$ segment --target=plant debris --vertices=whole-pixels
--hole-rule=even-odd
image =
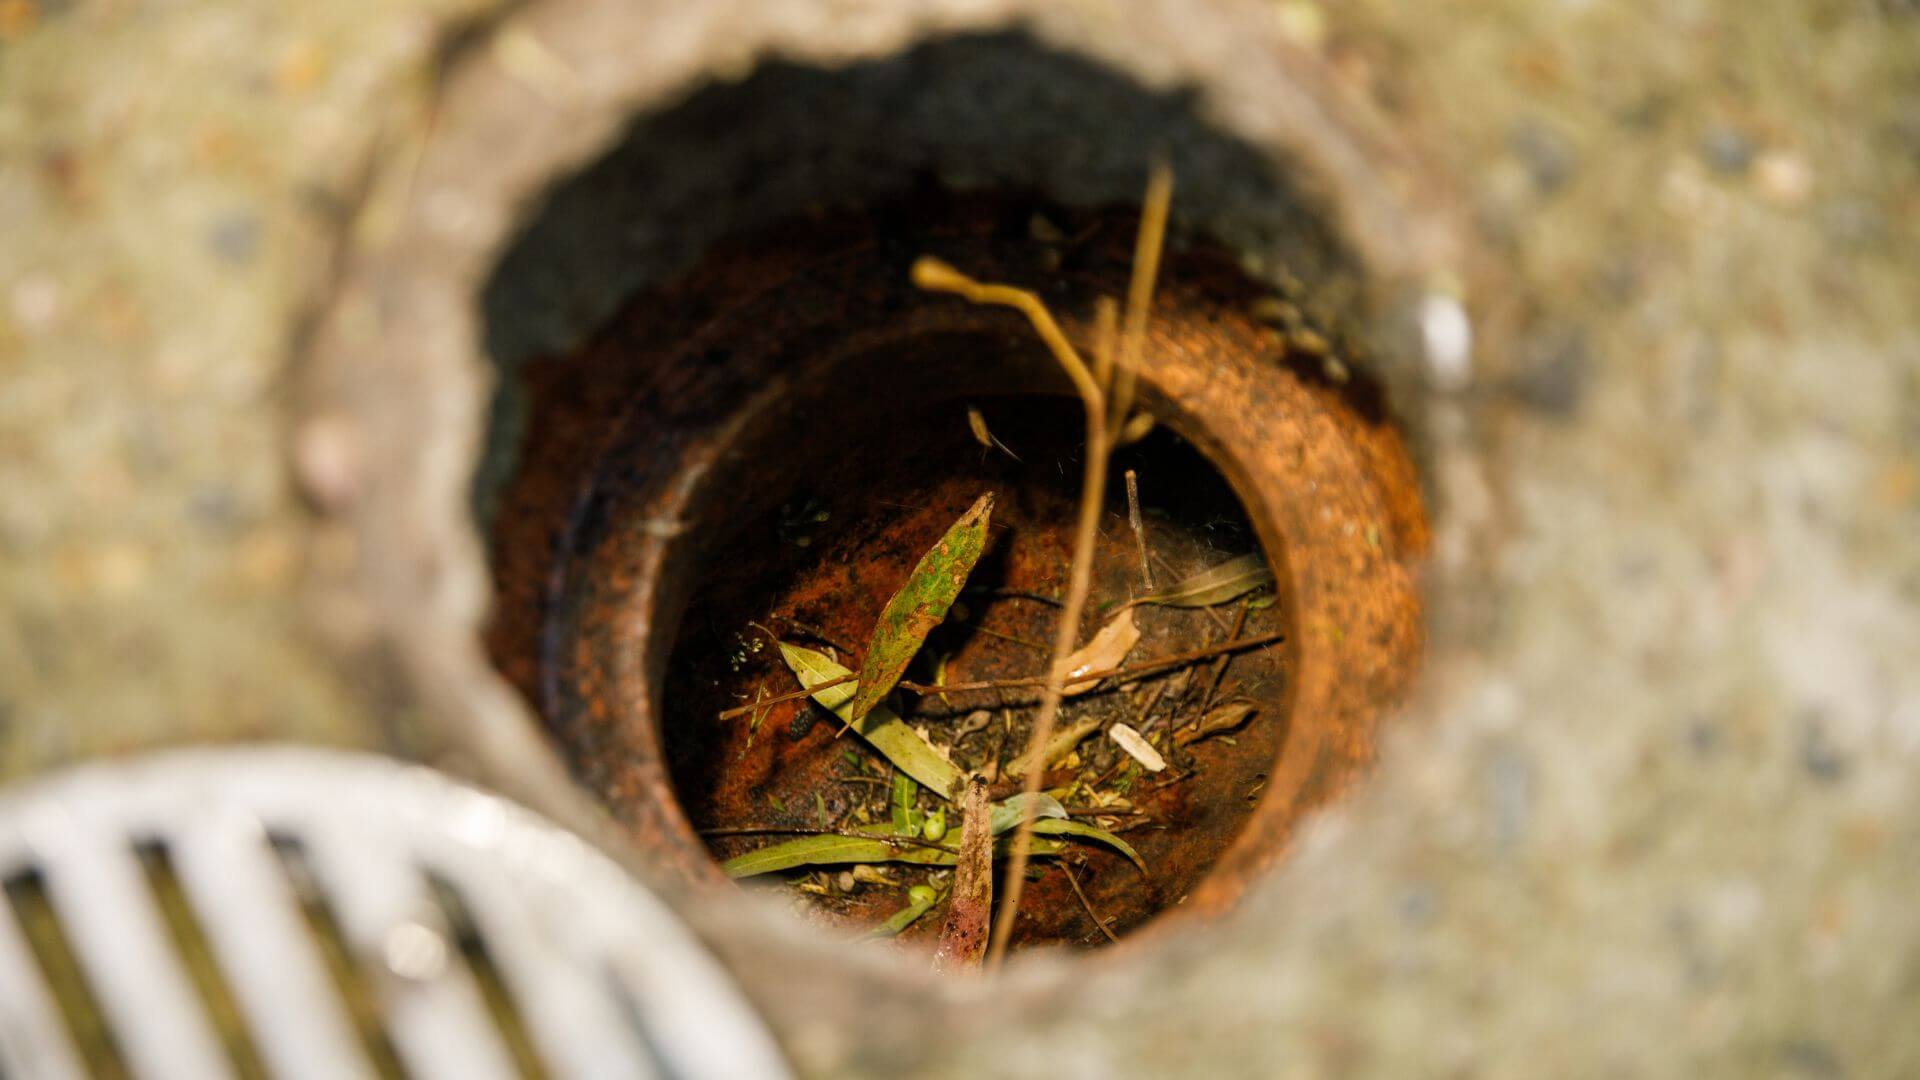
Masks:
[[[1221,704],[1211,709],[1200,718],[1198,722],[1181,729],[1175,733],[1174,740],[1177,745],[1185,746],[1217,734],[1233,731],[1242,726],[1257,712],[1258,706],[1251,702],[1235,701]]]
[[[885,607],[873,631],[860,672],[860,681],[843,718],[849,725],[859,722],[891,691],[931,631],[944,620],[984,549],[994,494],[984,493],[922,558],[906,582]]]
[[[992,862],[992,836],[986,784],[976,777],[968,786],[962,805],[962,828],[954,880],[945,920],[932,962],[935,972],[978,970],[988,946],[993,887]]]
[[[1229,560],[1137,599],[1133,603],[1185,607],[1210,607],[1229,602],[1256,590],[1274,584],[1274,576],[1261,553],[1255,552]]]
[[[970,430],[976,441],[989,450],[998,449],[1017,462],[1021,462],[1020,458],[991,432],[987,425],[982,411],[978,407],[968,406],[967,415]]]
[[[845,721],[899,769],[941,795],[953,790],[961,779],[960,771],[890,709],[879,705],[857,721],[853,719],[851,702],[857,692],[858,682],[845,682],[813,693],[812,699]],[[852,673],[820,652],[781,641],[779,647],[783,657],[803,686],[810,688]]]
[[[1271,600],[1274,575],[1259,552],[1236,557],[1248,532],[1220,510],[1188,511],[1178,473],[1162,484],[1150,470],[1165,436],[1116,460],[1112,451],[1154,424],[1133,402],[1168,193],[1159,174],[1144,217],[1127,307],[1094,297],[1091,360],[1083,360],[1034,292],[975,281],[929,258],[914,265],[916,284],[1022,312],[1073,383],[1088,419],[1084,454],[1064,449],[1012,406],[995,418],[1036,459],[1030,472],[1083,472],[1071,553],[1051,536],[1033,546],[1025,531],[1033,520],[1056,521],[1052,490],[1036,505],[1025,486],[1008,495],[998,536],[1004,551],[968,586],[987,548],[995,495],[982,494],[917,561],[866,633],[864,653],[851,655],[863,631],[837,604],[838,577],[770,608],[739,610],[713,632],[721,642],[750,641],[731,621],[786,627],[785,636],[844,651],[824,653],[766,631],[801,689],[770,693],[765,681],[771,658],[739,660],[708,715],[748,718],[728,736],[736,747],[778,706],[794,710],[793,740],[763,739],[748,762],[757,801],[770,785],[795,804],[760,825],[702,830],[709,835],[769,834],[775,838],[722,863],[732,878],[772,875],[798,907],[825,921],[871,926],[867,935],[938,945],[935,963],[942,970],[973,969],[1003,953],[1025,882],[1042,879],[1048,921],[1058,902],[1078,903],[1107,938],[1141,918],[1141,903],[1129,897],[1152,873],[1137,843],[1162,867],[1169,829],[1190,827],[1193,790],[1161,791],[1224,763],[1228,777],[1244,767],[1225,736],[1254,720],[1261,683],[1276,677],[1273,661],[1228,668],[1227,657],[1280,641],[1279,631],[1240,629]],[[822,568],[861,567],[867,537],[878,537],[877,566],[913,557],[920,545],[861,530],[856,541],[823,533],[818,557]],[[982,455],[917,512],[915,530],[931,526],[984,485],[958,478],[1004,474]],[[808,736],[816,704],[839,718],[876,751]],[[1126,515],[1117,531],[1103,496],[1108,471],[1118,480],[1125,463]],[[980,408],[966,407],[973,441],[1020,461],[990,429]],[[1159,498],[1151,546],[1139,494],[1147,484]],[[801,505],[790,516],[807,525],[825,512]],[[1232,629],[1214,606],[1241,601]],[[1144,639],[1161,655],[1128,663]],[[1208,566],[1179,581],[1169,564]],[[1061,862],[1027,864],[1072,852],[1076,874]],[[958,432],[948,428],[948,445],[971,457]],[[1109,613],[1097,627],[1082,620],[1089,609]],[[1045,662],[1000,642],[1049,653]],[[1183,750],[1215,735],[1220,744]],[[1165,880],[1150,890],[1172,897]]]
[[[1140,637],[1130,608],[1121,612],[1100,629],[1088,643],[1066,657],[1063,665],[1065,669],[1064,678],[1069,680],[1062,690],[1062,696],[1074,696],[1093,690],[1102,681],[1096,678],[1079,681],[1071,681],[1090,672],[1119,668]]]
[[[1108,735],[1119,747],[1149,772],[1160,772],[1166,768],[1166,763],[1162,755],[1133,727],[1124,723],[1116,723],[1109,729]]]

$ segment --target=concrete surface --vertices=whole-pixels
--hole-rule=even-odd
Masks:
[[[1170,938],[1134,962],[1032,965],[992,995],[930,987],[849,964],[833,976],[892,995],[863,1019],[806,1001],[809,969],[763,1000],[803,1068],[817,1074],[1465,1074],[1895,1076],[1920,1072],[1920,663],[1920,13],[1902,0],[1776,4],[1551,0],[1332,6],[1288,0],[1259,8],[1453,181],[1506,288],[1467,296],[1486,343],[1468,387],[1433,404],[1433,424],[1472,431],[1476,454],[1441,461],[1434,653],[1425,688],[1368,786],[1313,827],[1295,859],[1222,928]],[[350,441],[292,423],[299,346],[366,176],[428,126],[444,31],[483,10],[463,4],[0,2],[0,771],[9,776],[175,741],[271,736],[411,750],[433,743],[388,675],[322,646],[346,632],[302,597],[309,578],[357,555],[312,507],[355,479]],[[1448,523],[1471,520],[1499,540],[1484,551],[1448,550]],[[849,4],[848,42],[888,19]],[[753,19],[753,5],[724,4],[708,17]]]

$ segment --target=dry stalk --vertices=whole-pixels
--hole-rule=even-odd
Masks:
[[[1086,412],[1085,468],[1069,579],[1039,713],[1030,736],[1028,754],[1038,760],[1051,738],[1063,695],[1066,658],[1074,651],[1091,581],[1092,561],[1113,437],[1129,413],[1171,197],[1171,174],[1162,164],[1151,169],[1141,221],[1121,340],[1115,348],[1111,301],[1101,303],[1098,310],[1095,367],[1090,371],[1039,298],[1027,290],[976,282],[937,260],[922,257],[913,268],[913,281],[922,288],[955,293],[975,303],[1009,306],[1024,314],[1076,389]],[[1030,854],[1033,798],[1027,799],[1028,811],[1015,832],[1005,880],[1006,899],[994,924],[987,957],[988,967],[1002,963],[1018,910]],[[1042,769],[1028,770],[1024,791],[1030,796],[1040,789]]]

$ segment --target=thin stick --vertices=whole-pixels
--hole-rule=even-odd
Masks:
[[[1275,643],[1284,639],[1284,633],[1276,631],[1217,643],[1189,651],[1113,668],[1091,671],[1076,677],[1076,683],[1113,678],[1129,680],[1228,653],[1243,651]],[[1006,689],[1030,689],[1045,687],[1049,680],[1044,676],[1025,677],[953,683],[938,685],[902,680],[896,684],[897,688],[924,695]],[[817,683],[811,687],[766,698],[762,701],[728,709],[716,714],[717,719],[730,719],[745,715],[758,708],[765,708],[806,697],[859,678],[857,671]]]
[[[1123,425],[1133,402],[1135,381],[1145,340],[1145,333],[1160,263],[1172,192],[1172,170],[1163,162],[1155,162],[1150,170],[1136,245],[1126,310],[1110,404],[1112,408],[1109,423],[1117,430]]]
[[[1094,339],[1094,375],[1096,383],[1103,388],[1113,386],[1113,371],[1116,360],[1116,353],[1119,313],[1115,303],[1109,296],[1096,299]],[[1110,412],[1109,423],[1113,423]]]
[[[1211,682],[1201,702],[1200,711],[1203,714],[1209,709],[1218,691],[1225,673],[1232,660],[1232,653],[1225,653],[1222,657],[1214,672]],[[1243,599],[1231,630],[1227,633],[1230,640],[1238,636],[1245,624],[1250,608],[1250,599]]]
[[[1138,493],[1137,472],[1129,468],[1124,475],[1129,507],[1129,521],[1137,542],[1145,591],[1152,593],[1154,586]]]
[[[1029,754],[1038,757],[1050,739],[1064,691],[1066,659],[1072,653],[1091,581],[1092,560],[1112,443],[1108,433],[1108,407],[1117,405],[1116,416],[1123,418],[1131,405],[1134,376],[1144,335],[1146,315],[1157,270],[1171,190],[1170,172],[1158,164],[1152,169],[1138,240],[1125,329],[1117,354],[1119,363],[1103,362],[1101,368],[1114,371],[1114,387],[1086,386],[1076,379],[1087,414],[1085,468],[1069,585],[1038,718],[1030,737]],[[1019,905],[1029,858],[1035,805],[1043,770],[1035,767],[1026,774],[1024,811],[1016,830],[1007,875],[1006,900],[994,927],[987,965],[996,966],[1003,961]],[[1109,388],[1120,396],[1109,401],[1101,396]]]
[[[1050,741],[1064,692],[1067,658],[1073,653],[1091,582],[1093,551],[1103,504],[1109,445],[1105,420],[1105,404],[1098,387],[1091,387],[1081,392],[1086,414],[1086,443],[1081,503],[1076,528],[1068,591],[1063,604],[1039,713],[1030,735],[1029,754],[1037,756]],[[1005,880],[1005,902],[995,920],[986,963],[995,968],[1003,961],[1024,886],[1030,851],[1033,817],[1043,769],[1032,769],[1026,774],[1024,812],[1015,834]]]
[[[1065,872],[1071,886],[1087,914],[1110,942],[1117,943],[1118,939],[1091,905],[1090,901],[1082,889],[1071,869],[1063,863],[1062,868]]]
[[[993,630],[989,628],[975,624],[968,624],[971,629],[982,634],[1026,647],[1042,651],[1050,651],[1050,646],[1013,635]]]
[[[963,590],[963,595],[984,595],[999,598],[1028,600],[1056,607],[1060,606],[1062,601],[1058,598],[1031,591],[1003,588],[970,588]]]
[[[1129,680],[1230,652],[1238,652],[1275,643],[1284,639],[1284,632],[1276,631],[1213,644],[1185,652],[1125,666],[1087,672],[1075,676],[1076,683],[1116,678]],[[1045,677],[1026,677],[947,684],[939,686],[902,680],[897,686],[919,694],[949,693],[987,690],[1044,687],[1050,680]],[[770,698],[764,704],[774,704],[778,699]],[[828,684],[816,684],[816,691]]]

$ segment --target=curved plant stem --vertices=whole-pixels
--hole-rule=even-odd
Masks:
[[[1117,425],[1129,408],[1159,261],[1171,192],[1171,176],[1162,164],[1152,169],[1138,237],[1127,311],[1116,349],[1111,304],[1101,305],[1095,365],[1090,371],[1039,298],[1028,290],[976,282],[939,260],[923,257],[912,268],[913,281],[922,288],[955,293],[975,303],[1009,306],[1025,315],[1075,387],[1087,414],[1083,480],[1068,588],[1062,606],[1038,717],[1031,732],[1028,753],[1037,758],[1052,736],[1064,689],[1066,659],[1074,650],[1091,582],[1092,560],[1112,444],[1109,408],[1114,407]],[[1015,832],[1005,879],[1005,899],[995,921],[986,959],[989,969],[1003,961],[1022,894],[1032,838],[1033,808],[1044,769],[1029,769],[1024,785],[1027,811]]]

